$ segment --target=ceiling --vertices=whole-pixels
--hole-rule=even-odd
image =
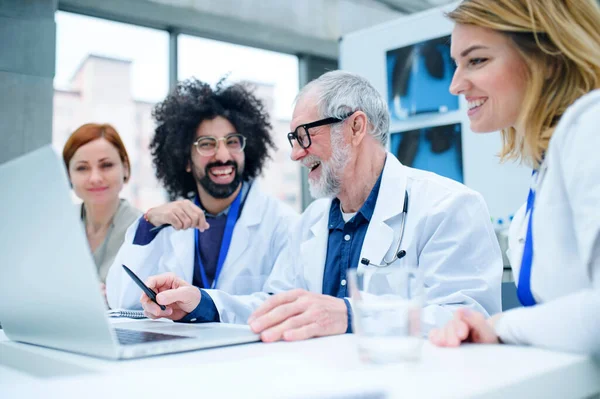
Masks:
[[[370,27],[417,12],[449,3],[454,0],[182,0],[58,0],[59,9],[153,27],[246,45],[297,54],[306,54],[337,59],[339,38],[351,32]]]

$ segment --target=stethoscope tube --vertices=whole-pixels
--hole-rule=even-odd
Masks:
[[[393,257],[391,261],[386,260],[384,256],[383,264],[372,263],[369,259],[365,258],[361,258],[361,264],[367,266],[371,265],[372,266],[383,268],[389,266],[397,260],[402,259],[406,254],[406,250],[399,250],[402,242],[405,229],[405,224],[407,215],[408,205],[408,193],[406,189],[405,191],[404,202],[403,206],[402,215],[402,220],[399,240],[397,246],[396,250]]]

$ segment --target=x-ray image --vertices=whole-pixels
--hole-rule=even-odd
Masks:
[[[386,52],[388,92],[388,106],[392,120],[405,120],[416,114],[446,112],[458,109],[458,98],[448,92],[456,66],[450,57],[450,37],[446,36],[391,50]]]
[[[402,164],[419,169],[430,171],[463,183],[462,149],[461,134],[461,123],[431,127],[391,134],[391,152],[399,159]]]

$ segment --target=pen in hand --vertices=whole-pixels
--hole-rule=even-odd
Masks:
[[[156,294],[153,290],[146,286],[140,278],[132,271],[126,266],[122,265],[125,271],[147,296],[155,303],[159,306],[161,310],[166,311],[166,306],[159,304],[156,299]]]
[[[149,230],[149,232],[152,232],[160,230],[163,228],[170,226],[170,224],[161,224],[163,225],[159,225],[154,227]]]

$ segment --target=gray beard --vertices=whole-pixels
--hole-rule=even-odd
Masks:
[[[312,184],[309,179],[309,190],[312,197],[316,199],[321,198],[334,198],[340,193],[341,185],[341,175],[347,164],[350,149],[348,145],[343,142],[343,137],[339,131],[332,130],[331,135],[332,155],[327,164],[321,161],[321,166],[322,170],[320,179]]]

